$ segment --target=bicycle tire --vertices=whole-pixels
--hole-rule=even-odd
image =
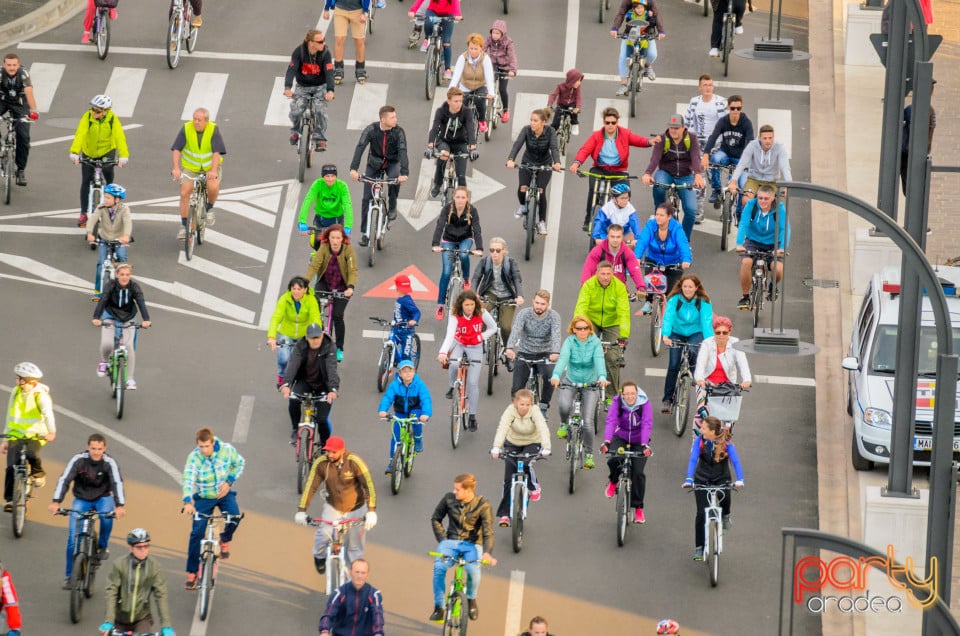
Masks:
[[[582,450],[582,442],[580,430],[580,424],[568,428],[568,436],[572,436],[571,443],[571,452],[569,453],[568,472],[568,490],[569,494],[574,494],[576,486],[576,478],[579,467]]]
[[[501,119],[503,110],[503,105],[500,93],[498,87],[493,104],[493,116],[490,124],[493,129],[497,129]]]
[[[452,186],[445,189],[443,197],[441,204],[441,208],[444,209],[448,208],[449,206],[453,204],[453,196],[456,189]]]
[[[681,437],[684,433],[686,429],[689,412],[690,386],[690,376],[686,373],[682,373],[678,378],[675,392],[674,411],[674,432],[676,436]],[[685,351],[681,355],[688,355]]]
[[[414,363],[415,371],[418,370],[421,356],[421,342],[419,334],[413,334],[411,341],[410,354],[411,352],[411,361]]]
[[[610,8],[610,4],[611,4],[610,0],[604,0],[605,4],[605,7],[608,11]]]
[[[297,451],[297,490],[298,494],[302,494],[305,487],[311,466],[311,459],[310,455],[312,442],[310,438],[310,429],[304,425],[299,428],[297,439],[298,446]]]
[[[209,615],[212,600],[213,586],[213,574],[214,560],[211,552],[201,559],[200,568],[200,581],[199,585],[200,599],[199,617],[201,621],[205,621]]]
[[[406,449],[404,454],[403,469],[404,477],[409,478],[412,474],[417,453],[412,445]]]
[[[503,11],[504,15],[508,15],[509,13],[509,0],[502,0],[503,7]]]
[[[706,550],[706,558],[710,582],[712,587],[716,587],[719,580],[719,520],[712,520],[708,526],[708,544]]]
[[[404,448],[402,442],[396,445],[394,455],[391,461],[392,472],[390,482],[390,489],[392,494],[396,495],[400,492],[402,481],[404,474]]]
[[[96,43],[97,55],[100,60],[105,60],[109,52],[110,40],[110,26],[109,13],[107,9],[98,9],[99,19],[99,29],[96,35]]]
[[[487,365],[488,369],[487,380],[487,387],[486,389],[487,395],[492,395],[494,378],[497,374],[498,354],[499,333],[495,333],[487,340]]]
[[[117,379],[114,393],[115,407],[115,414],[118,419],[122,419],[125,403],[126,363],[126,358],[121,356],[117,359],[116,375]]]
[[[182,49],[181,32],[181,12],[173,10],[169,19],[168,25],[166,43],[166,58],[167,64],[170,69],[176,69],[179,63]]]
[[[3,181],[4,185],[4,204],[9,205],[11,200],[14,174],[15,170],[14,148],[7,148],[7,155],[4,159],[4,177]]]
[[[194,254],[196,236],[197,220],[197,211],[195,205],[191,205],[188,211],[187,225],[185,238],[184,241],[184,255],[186,260],[190,260]]]
[[[366,24],[369,35],[372,35],[374,31],[374,18],[376,10],[376,0],[375,0],[369,4],[369,13],[367,17]]]
[[[427,100],[432,100],[434,96],[436,88],[438,84],[438,72],[436,66],[439,52],[435,43],[431,42],[428,47],[425,59],[425,95]]]
[[[392,373],[393,363],[395,357],[394,350],[394,345],[392,341],[388,340],[383,346],[380,353],[380,357],[378,361],[378,370],[376,379],[378,392],[383,393],[389,384]]]
[[[196,50],[199,34],[199,28],[193,27],[192,24],[193,12],[192,14],[192,7],[189,11],[189,19],[187,26],[187,35],[186,39],[188,52],[192,53]]]
[[[456,599],[455,603],[456,607],[456,616],[458,623],[452,627],[457,629],[454,633],[458,636],[466,636],[468,628],[468,603],[465,592],[461,591],[454,592]]]
[[[380,214],[382,215],[381,222],[383,225],[382,230],[379,226],[375,240],[371,242],[375,244],[377,252],[384,250],[386,234],[389,224],[386,220],[386,213],[382,206]]]
[[[623,479],[621,479],[619,485],[616,497],[616,516],[617,514],[616,531],[617,545],[622,547],[624,544],[628,522],[629,503],[628,499],[629,493],[629,487],[625,484]]]
[[[513,485],[511,501],[512,501],[511,519],[512,543],[513,552],[518,554],[521,550],[523,545],[523,526],[524,522],[523,515],[523,508],[524,488],[519,482],[515,481]]]
[[[732,196],[726,191],[723,196],[721,211],[721,224],[720,245],[721,251],[726,252],[728,247],[728,243],[731,221]]]
[[[709,13],[709,0],[702,0],[703,4],[703,17],[707,17]]]
[[[448,316],[449,316],[456,298],[463,292],[463,280],[459,276],[455,276],[450,279],[446,301],[446,311]]]
[[[640,70],[638,61],[635,59],[631,65],[628,82],[629,108],[629,113],[631,118],[636,118],[637,95],[640,89]],[[633,45],[638,47],[638,44]]]
[[[558,138],[558,151],[561,156],[565,156],[567,147],[571,133],[570,129],[569,116],[562,116],[557,138]]]
[[[368,266],[372,268],[375,264],[378,238],[376,234],[379,227],[379,217],[380,211],[378,206],[371,204],[368,213],[368,230],[370,234],[370,238],[368,246]]]
[[[762,312],[763,296],[764,290],[761,288],[766,286],[766,279],[764,279],[760,289],[754,290],[752,301],[753,319],[753,327],[756,328],[759,324],[761,310]]]
[[[339,588],[342,583],[341,576],[341,562],[342,556],[332,556],[328,561],[328,581],[331,593]]]
[[[310,160],[311,132],[309,123],[305,122],[301,124],[298,142],[298,153],[299,157],[298,168],[298,182],[303,183],[306,169]],[[306,119],[304,116],[302,119]]]
[[[25,525],[26,507],[26,481],[29,477],[25,478],[21,475],[15,477],[14,481],[12,502],[13,506],[12,515],[12,526],[14,537],[19,539],[23,534]]]
[[[88,562],[83,583],[83,595],[85,599],[90,599],[93,597],[95,589],[95,582],[97,566],[97,561],[94,560],[94,557],[88,557]],[[85,548],[82,553],[88,554],[88,552]],[[96,540],[95,539],[91,541],[91,543]]]
[[[663,315],[661,310],[663,301],[661,296],[655,294],[654,298],[651,319],[650,340],[651,352],[654,357],[659,356],[662,348],[662,327]]]
[[[605,22],[606,0],[600,0],[599,5],[598,23],[602,24]]]
[[[455,383],[454,388],[454,397],[451,401],[451,419],[450,423],[451,431],[451,443],[454,450],[459,446],[461,434],[461,425],[462,413],[460,409],[460,401],[457,395],[459,388]]]
[[[489,142],[492,137],[493,125],[492,123],[495,119],[495,105],[492,103],[487,105],[485,113],[485,120],[487,124],[487,130],[483,134],[484,140]]]
[[[109,282],[113,279],[114,275],[114,271],[113,263],[105,260],[102,266],[101,277],[100,290],[104,290]]]
[[[732,52],[732,48],[734,35],[734,28],[732,16],[727,16],[724,21],[723,44],[722,54],[723,62],[723,73],[724,77],[728,76],[728,72],[730,57]]]
[[[524,253],[525,260],[529,261],[531,257],[532,246],[535,239],[536,229],[536,224],[539,217],[539,197],[535,194],[532,196],[528,195],[527,200],[526,225],[526,237]]]
[[[80,552],[74,556],[72,573],[70,579],[70,594],[69,605],[70,619],[73,624],[79,623],[82,618],[83,592],[84,577],[88,562],[86,554]]]

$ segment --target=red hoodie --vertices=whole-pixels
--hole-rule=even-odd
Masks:
[[[649,147],[653,145],[648,138],[636,134],[624,127],[618,125],[615,141],[620,160],[620,164],[603,166],[607,169],[618,172],[627,172],[630,146],[643,147]],[[594,131],[576,154],[575,163],[581,166],[589,155],[592,159],[595,166],[604,142],[604,128]]]

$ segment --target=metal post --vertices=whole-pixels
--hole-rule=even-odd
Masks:
[[[906,95],[905,82],[907,75],[906,61],[909,32],[906,4],[907,0],[890,0],[890,28],[888,36],[882,127],[877,207],[894,219],[897,219],[897,185],[899,174],[900,147],[902,131],[902,112]]]
[[[768,40],[773,40],[773,27],[774,5],[774,0],[771,0],[770,5],[769,17],[768,32]]]

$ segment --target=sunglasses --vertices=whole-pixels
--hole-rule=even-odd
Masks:
[[[618,120],[605,120],[604,123],[606,125],[616,125],[618,124]]]
[[[314,40],[313,43],[322,45],[325,44],[325,40],[318,40],[320,41]]]
[[[731,106],[727,108],[731,111],[740,111],[742,110],[742,106],[740,107],[733,107]]]
[[[500,253],[503,251],[502,248],[491,248],[489,249],[490,253]]]
[[[150,544],[145,543],[143,544],[137,544],[132,546],[133,549],[146,549],[150,547]]]
[[[728,335],[730,332],[726,330],[721,330],[723,331],[714,331],[715,335]]]
[[[591,327],[587,326],[578,326],[574,327],[575,332],[576,331],[586,331],[591,330]]]
[[[101,114],[105,112],[105,109],[96,107],[94,107],[91,109],[94,114]]]

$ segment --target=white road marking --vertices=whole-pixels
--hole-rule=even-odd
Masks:
[[[114,67],[109,80],[105,93],[111,96],[113,103],[112,109],[115,115],[123,118],[132,117],[135,111],[136,106],[147,72],[147,68]]]
[[[229,74],[225,73],[215,73],[199,72],[194,75],[193,81],[181,114],[181,120],[187,121],[192,119],[194,111],[198,108],[206,108],[210,114],[210,121],[216,121],[219,108],[226,86]]]
[[[352,98],[346,126],[346,130],[361,130],[372,122],[379,120],[379,108],[387,103],[387,97],[389,85],[385,83],[375,83],[368,82],[356,85]]]
[[[758,374],[753,374],[752,379],[755,384],[771,384],[787,386],[810,387],[816,387],[816,382],[814,378],[809,378],[785,376],[778,376]],[[666,377],[667,370],[663,368],[647,367],[645,370],[645,375],[651,377]]]
[[[246,442],[250,426],[255,398],[253,395],[243,395],[241,397],[232,438],[232,443],[237,444],[241,444]]]
[[[217,201],[230,200],[241,201],[251,205],[256,205],[274,214],[279,208],[283,190],[282,185],[268,184],[264,184],[265,187],[257,187],[252,190],[248,188],[244,191],[234,190],[220,196]]]
[[[580,27],[579,20],[579,0],[568,0],[567,5],[567,16],[564,49],[563,63],[564,75],[567,69],[571,69],[576,67],[576,57],[578,38],[578,32]]]
[[[263,263],[266,263],[269,256],[269,251],[247,242],[234,238],[207,228],[206,233],[206,241],[212,244],[238,253]],[[172,220],[179,221],[179,216],[175,216]]]
[[[521,570],[511,570],[510,579],[508,590],[508,597],[506,606],[504,636],[512,636],[520,632],[521,628],[521,618],[525,572]]]
[[[64,136],[36,141],[31,141],[31,147],[35,147],[57,143],[68,142],[72,142],[74,138],[73,134],[68,136]],[[126,131],[143,127],[143,124],[126,124],[121,127]],[[7,219],[15,217],[6,216]],[[42,214],[48,214],[47,212]]]
[[[513,116],[511,124],[511,139],[516,139],[520,134],[523,127],[529,124],[529,114],[534,110],[546,106],[549,95],[545,94],[535,93],[518,92],[511,96],[512,105],[511,110]],[[519,163],[520,156],[516,159]]]
[[[0,225],[2,232],[20,233],[41,234],[50,234],[73,235],[80,236],[85,230],[79,228],[73,227],[33,226],[23,225],[5,225]]]
[[[79,288],[89,293],[93,290],[93,283],[66,272],[57,269],[31,258],[10,254],[0,253],[0,262],[30,273],[39,278],[75,288]]]
[[[218,199],[215,206],[219,210],[227,211],[242,217],[246,219],[266,226],[272,228],[276,221],[275,215],[264,211],[239,201],[232,201],[228,199]]]
[[[548,198],[547,213],[547,226],[548,234],[543,242],[543,251],[540,288],[555,292],[554,287],[561,214],[563,199],[563,194],[566,172],[553,173],[547,194]]]
[[[261,281],[255,278],[201,257],[194,255],[191,260],[186,259],[184,254],[181,250],[178,254],[178,264],[182,265],[209,275],[215,278],[258,294],[261,290]]]
[[[756,129],[765,124],[769,124],[773,126],[775,139],[784,145],[788,154],[788,158],[792,156],[792,112],[788,109],[780,109],[758,108],[757,113]]]
[[[595,106],[592,130],[598,130],[602,128],[603,110],[608,107],[616,108],[620,115],[619,125],[623,127],[629,128],[629,105],[628,100],[624,99],[602,98],[595,99]]]
[[[208,622],[201,620],[199,616],[200,610],[200,598],[198,594],[197,603],[195,607],[195,611],[191,625],[189,636],[205,636],[206,634]],[[215,586],[210,592],[208,603],[212,606],[216,589]]]
[[[172,295],[178,297],[239,321],[246,323],[252,323],[255,317],[254,312],[245,308],[184,284],[176,281],[168,282],[145,277],[138,275],[135,279],[141,283],[155,288]]]
[[[282,283],[282,279],[289,249],[293,229],[299,210],[299,196],[301,189],[301,184],[295,180],[287,181],[286,197],[277,232],[277,237],[260,315],[259,325],[260,329],[266,329],[272,315],[272,310],[276,303]]]
[[[36,102],[38,112],[45,113],[49,111],[57,88],[65,71],[66,65],[35,62],[31,66],[29,71],[34,89],[34,98]]]
[[[366,338],[382,340],[384,331],[364,329],[362,332],[362,337]],[[435,338],[434,334],[427,332],[418,332],[421,342],[434,342]]]
[[[292,125],[289,117],[290,99],[283,95],[284,85],[284,77],[275,77],[272,91],[270,93],[266,114],[263,122],[265,126],[283,126],[288,128]]]

